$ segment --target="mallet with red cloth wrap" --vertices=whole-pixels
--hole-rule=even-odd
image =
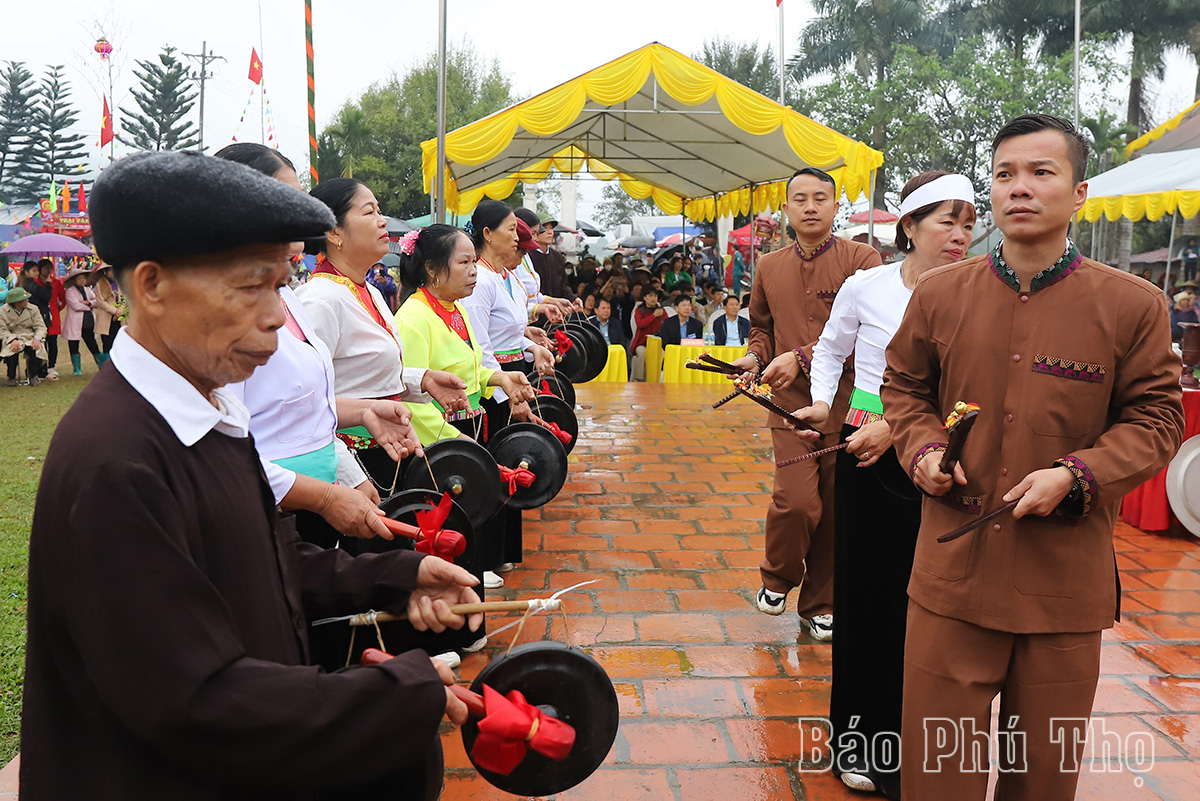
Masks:
[[[443,494],[437,507],[419,510],[415,513],[419,524],[415,526],[388,517],[384,510],[377,510],[384,525],[391,533],[416,541],[415,550],[424,553],[438,556],[450,562],[454,562],[456,557],[461,556],[466,548],[466,539],[462,533],[442,528],[451,509],[452,499],[448,492]]]

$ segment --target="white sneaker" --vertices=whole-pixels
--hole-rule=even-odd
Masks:
[[[876,792],[876,787],[873,781],[865,774],[846,772],[840,775],[842,782],[850,789],[861,792]]]
[[[59,375],[56,369],[50,368],[48,371],[46,378],[49,380],[59,380]]]
[[[515,564],[511,562],[507,562],[498,566],[495,570],[496,573],[505,573],[512,572],[515,568]]]
[[[473,643],[469,646],[463,647],[461,650],[466,653],[474,653],[483,649],[488,644],[488,638],[484,636]]]
[[[483,575],[483,584],[486,589],[497,589],[504,586],[504,579],[492,571],[485,571]]]
[[[760,588],[756,600],[758,609],[763,613],[774,616],[780,615],[785,610],[787,593],[782,594],[773,592],[765,588],[765,586]]]
[[[457,652],[453,651],[450,651],[432,656],[431,659],[437,660],[442,662],[452,669],[459,667],[461,663],[461,658]]]
[[[827,642],[833,639],[833,614],[814,615],[812,618],[800,618],[801,623],[807,627],[812,638],[821,642]]]

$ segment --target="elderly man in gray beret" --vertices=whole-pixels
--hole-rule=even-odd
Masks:
[[[479,623],[450,613],[448,604],[476,600],[474,577],[454,564],[406,550],[358,557],[301,543],[290,518],[277,512],[248,429],[249,412],[223,385],[245,379],[272,354],[285,319],[276,290],[288,279],[288,242],[325,233],[335,222],[323,203],[241,165],[199,154],[134,155],[109,166],[92,189],[91,214],[97,252],[113,269],[130,303],[130,317],[113,346],[111,358],[60,422],[46,458],[30,543],[27,664],[22,729],[21,791],[23,799],[304,799],[338,797],[351,785],[391,778],[392,798],[436,799],[443,779],[438,729],[443,716],[462,723],[467,709],[447,689],[454,676],[419,651],[331,675],[307,664],[308,616],[378,609],[405,611],[419,630]]]

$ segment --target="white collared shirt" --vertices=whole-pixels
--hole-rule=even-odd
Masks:
[[[507,270],[508,286],[504,278],[485,264],[479,263],[477,271],[477,282],[472,294],[460,301],[469,318],[483,352],[481,361],[485,367],[495,370],[501,369],[494,353],[509,351],[526,350],[534,344],[524,333],[527,326],[527,313],[523,301],[516,298],[525,292],[518,278]],[[496,400],[506,400],[507,396],[497,387],[493,396]]]
[[[886,349],[899,327],[914,291],[904,285],[901,269],[902,261],[872,269],[858,271],[845,280],[835,298],[829,318],[814,349],[810,369],[812,402],[822,401],[832,406],[846,359],[853,350],[855,357],[855,388],[873,395],[879,396],[886,364]]]
[[[249,435],[250,412],[237,396],[223,386],[213,391],[211,402],[183,377],[152,354],[130,335],[127,328],[121,327],[110,352],[112,363],[130,385],[156,409],[185,447],[191,447],[213,430],[234,438],[245,438]]]

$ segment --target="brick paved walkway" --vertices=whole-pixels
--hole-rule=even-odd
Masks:
[[[579,388],[581,440],[571,458],[571,480],[551,505],[526,515],[527,561],[508,577],[504,597],[537,597],[594,577],[601,582],[569,596],[571,639],[606,666],[622,704],[622,728],[605,766],[583,784],[557,797],[564,800],[761,801],[879,797],[850,793],[830,773],[798,771],[801,744],[796,718],[828,714],[830,649],[799,634],[795,613],[770,618],[753,607],[772,470],[769,440],[756,407],[736,401],[714,412],[708,406],[724,393],[717,387],[607,383]],[[1094,712],[1112,733],[1146,735],[1153,744],[1154,764],[1137,787],[1133,772],[1084,772],[1079,799],[1197,799],[1200,791],[1200,540],[1152,536],[1122,525],[1116,533],[1127,618],[1104,637],[1103,672]],[[444,800],[510,798],[481,780],[467,761],[457,729],[443,730],[448,774]],[[547,636],[563,642],[562,620],[533,619],[521,641]],[[462,677],[472,679],[497,649],[465,658]],[[512,630],[495,637],[493,645],[508,646]]]
[[[526,516],[528,558],[509,578],[504,597],[537,597],[594,577],[600,582],[568,597],[572,643],[587,648],[611,675],[622,703],[622,729],[606,765],[586,782],[558,797],[567,801],[665,801],[773,801],[856,798],[828,773],[797,771],[800,747],[797,717],[827,714],[831,649],[799,634],[794,613],[774,618],[756,612],[753,603],[772,468],[759,410],[739,401],[713,412],[708,405],[722,394],[719,387],[613,384],[579,388],[582,439],[571,458],[572,479],[552,505]],[[1153,744],[1154,763],[1138,787],[1131,772],[1083,772],[1079,800],[1200,799],[1200,540],[1153,536],[1121,525],[1116,540],[1125,598],[1126,620],[1106,634],[1095,716],[1113,733],[1146,735]],[[468,764],[457,730],[444,725],[448,801],[511,798],[482,781]],[[464,660],[460,675],[470,680],[511,637],[512,630],[494,638],[494,647]],[[561,621],[533,617],[522,639],[565,638]],[[15,788],[15,764],[0,773],[0,800]]]

